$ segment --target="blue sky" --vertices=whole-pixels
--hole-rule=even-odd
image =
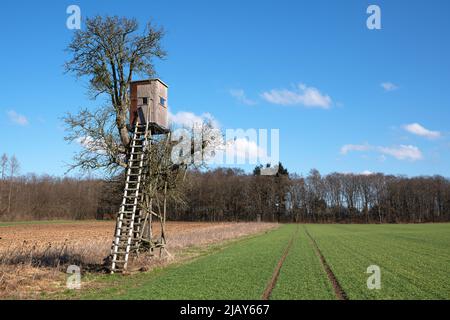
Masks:
[[[169,104],[172,113],[189,112],[199,116],[209,112],[224,128],[276,128],[280,130],[280,158],[289,170],[304,174],[314,167],[323,172],[380,172],[409,175],[436,174],[450,176],[450,82],[449,1],[383,1],[379,0],[317,1],[149,1],[25,1],[3,2],[0,12],[1,41],[0,78],[0,153],[16,154],[21,164],[23,173],[34,172],[62,175],[78,146],[66,144],[60,118],[67,112],[75,112],[79,107],[100,105],[102,101],[90,101],[86,93],[86,83],[64,73],[62,65],[69,58],[64,51],[74,32],[65,27],[67,17],[66,8],[72,4],[79,5],[83,16],[99,14],[134,16],[143,23],[149,19],[164,27],[167,33],[162,45],[169,52],[166,60],[155,63],[159,77],[169,84]],[[382,30],[370,30],[366,28],[367,8],[371,3],[381,7]]]

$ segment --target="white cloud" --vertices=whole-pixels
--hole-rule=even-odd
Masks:
[[[183,127],[190,128],[194,126],[198,126],[207,121],[211,122],[214,128],[219,128],[219,122],[209,113],[204,113],[200,115],[197,115],[191,112],[180,111],[179,113],[173,114],[169,112],[169,121],[174,124]]]
[[[384,160],[386,155],[391,156],[399,160],[407,160],[414,161],[423,159],[422,153],[418,147],[410,145],[403,145],[391,147],[377,146],[372,146],[368,144],[356,145],[349,144],[345,145],[341,148],[341,154],[346,154],[351,151],[355,151],[359,152],[364,151],[371,151],[379,153]]]
[[[243,165],[248,164],[255,165],[259,163],[272,163],[275,159],[273,153],[269,156],[266,149],[258,144],[257,142],[247,137],[237,137],[233,139],[223,140],[222,137],[218,137],[217,142],[220,142],[212,148],[214,152],[206,152],[203,158],[207,164],[225,165]],[[277,159],[276,163],[278,163]]]
[[[7,112],[9,119],[14,123],[19,125],[24,126],[28,125],[29,123],[28,119],[24,116],[20,114],[13,110],[11,110]]]
[[[381,82],[381,87],[386,91],[393,91],[398,89],[399,87],[393,83],[391,82],[383,82],[382,84]]]
[[[383,154],[390,155],[394,157],[399,160],[409,160],[413,161],[420,160],[424,157],[418,147],[410,145],[401,145],[397,147],[378,147],[377,150]]]
[[[365,170],[361,172],[354,172],[348,171],[340,172],[340,174],[345,175],[362,175],[367,176],[375,174],[374,172],[367,170]]]
[[[271,103],[281,105],[302,105],[307,107],[316,108],[320,108],[327,109],[331,107],[332,103],[332,99],[327,95],[322,94],[317,88],[312,87],[308,87],[303,84],[299,84],[294,90],[280,89],[282,90],[275,89],[262,93],[261,96],[262,98]]]
[[[235,138],[237,139],[227,141],[226,146],[226,150],[227,154],[231,154],[236,156],[240,159],[254,159],[255,164],[257,159],[264,159],[267,153],[263,148],[259,147],[256,142],[246,138]]]
[[[438,131],[432,131],[425,128],[419,124],[417,123],[411,123],[413,124],[408,124],[403,126],[404,129],[409,132],[413,134],[431,139],[435,139],[440,137],[441,133]]]
[[[351,151],[367,151],[371,149],[372,148],[370,145],[366,144],[359,145],[351,144],[347,144],[342,147],[340,152],[345,155],[346,154]]]
[[[231,96],[238,100],[239,102],[244,104],[247,105],[255,105],[256,103],[256,101],[254,101],[248,98],[247,97],[243,89],[231,89],[229,92]]]

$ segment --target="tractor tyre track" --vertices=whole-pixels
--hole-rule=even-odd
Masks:
[[[321,262],[322,266],[328,277],[333,287],[335,294],[336,298],[339,300],[349,300],[347,295],[339,283],[336,277],[328,264],[317,243],[313,237],[312,237],[304,225],[304,228],[305,232],[309,239],[311,244],[315,250],[316,254]]]
[[[273,273],[272,277],[268,283],[264,292],[262,296],[262,300],[269,300],[273,290],[276,284],[282,267],[285,260],[288,255],[294,241],[295,237],[298,233],[299,228],[297,227],[288,244],[284,251],[282,256],[278,262],[278,263]]]

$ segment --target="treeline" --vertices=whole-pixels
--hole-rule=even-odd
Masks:
[[[20,165],[15,156],[9,157],[4,153],[0,158],[0,221],[27,220],[66,219],[101,219],[105,217],[113,217],[112,213],[117,212],[120,201],[117,197],[118,189],[121,189],[122,183],[102,181],[98,179],[82,178],[62,178],[45,175],[39,176],[33,174],[25,175],[19,175]]]
[[[281,165],[279,173],[275,176],[260,176],[260,168],[256,168],[253,174],[245,174],[242,170],[230,169],[220,169],[204,172],[191,172],[188,177],[188,182],[185,192],[186,203],[184,207],[172,205],[169,211],[171,219],[216,221],[229,220],[255,220],[259,218],[265,221],[282,221],[328,223],[413,223],[450,221],[450,180],[440,176],[407,178],[409,177],[378,174],[348,174],[336,173],[321,175],[318,170],[313,170],[305,177],[289,173]]]
[[[78,219],[92,219],[101,218],[104,211],[100,208],[101,200],[101,192],[103,188],[104,182],[99,180],[65,178],[61,178],[46,176],[28,175],[0,181],[0,220],[4,221],[23,220]]]
[[[276,176],[261,176],[262,167],[258,167],[250,174],[238,169],[221,168],[207,171],[189,171],[186,176],[184,185],[179,189],[183,202],[168,202],[168,219],[176,220],[209,221],[263,221],[337,223],[410,223],[450,221],[450,180],[441,176],[408,177],[379,174],[366,175],[334,173],[322,176],[317,170],[313,170],[306,176],[291,174],[280,164]],[[112,219],[118,211],[123,191],[123,176],[118,176],[108,181],[88,178],[63,178],[47,176],[27,175],[19,175],[20,165],[16,158],[3,155],[0,159],[0,220],[89,219]]]

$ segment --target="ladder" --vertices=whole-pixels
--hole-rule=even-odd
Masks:
[[[146,155],[146,148],[150,147],[149,138],[149,132],[148,124],[142,124],[136,123],[133,136],[131,143],[131,150],[126,172],[126,182],[122,201],[116,223],[116,227],[114,240],[111,251],[112,257],[111,273],[120,272],[126,270],[130,253],[138,248],[141,230],[140,224],[142,219],[140,206],[142,194],[142,188],[146,173],[145,167],[147,162]]]

